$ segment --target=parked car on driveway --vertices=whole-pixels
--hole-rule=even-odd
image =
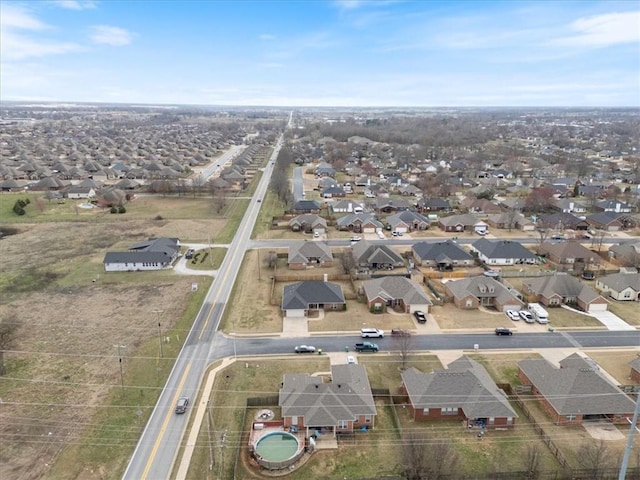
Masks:
[[[178,414],[182,414],[186,412],[188,404],[189,404],[189,398],[187,397],[181,397],[178,401],[175,408],[175,413]]]
[[[357,242],[361,240],[361,237],[359,236],[352,236],[350,239],[351,242]]]
[[[413,312],[414,317],[415,317],[419,324],[420,323],[426,323],[427,319],[425,314],[424,313],[424,312],[418,310],[418,311]]]
[[[520,310],[518,313],[521,318],[527,323],[535,323],[535,320],[533,316],[530,312],[524,310]]]
[[[294,348],[295,353],[315,353],[317,349],[313,346],[307,345],[299,345]]]
[[[495,329],[495,334],[499,336],[507,335],[509,336],[513,334],[513,333],[509,328],[503,327],[499,327]]]
[[[513,310],[506,310],[506,314],[511,320],[515,321],[519,321],[520,319],[520,317],[517,311]]]

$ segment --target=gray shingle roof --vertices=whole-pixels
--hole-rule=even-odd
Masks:
[[[498,388],[484,368],[480,364],[464,355],[450,364],[447,369],[426,374],[412,367],[402,373],[402,378],[412,404],[416,408],[461,408],[467,418],[506,417],[519,417],[509,403],[503,391]]]
[[[414,244],[412,248],[415,255],[422,260],[429,260],[436,261],[443,255],[452,260],[473,260],[473,256],[451,240],[447,240],[440,242],[419,242]]]
[[[306,309],[312,304],[328,304],[345,303],[345,301],[341,286],[333,283],[320,281],[305,281],[285,286],[283,290],[282,310],[295,309]]]
[[[640,274],[617,273],[617,274],[608,275],[604,277],[599,278],[598,282],[617,292],[619,292],[627,288],[630,288],[637,292],[640,291]]]
[[[473,248],[488,258],[493,259],[529,259],[534,260],[538,257],[518,242],[509,240],[491,240],[484,238],[482,238],[472,243]]]
[[[519,367],[536,388],[560,415],[579,414],[589,415],[608,414],[629,414],[634,411],[635,403],[626,395],[597,371],[586,361],[580,362],[574,358],[567,362],[561,363],[562,368],[557,368],[544,359],[526,359],[519,362]]]
[[[282,409],[282,417],[299,416],[304,417],[304,425],[310,427],[317,427],[337,425],[342,421],[352,421],[361,415],[376,415],[376,409],[365,367],[355,364],[332,365],[332,382],[323,384],[322,378],[305,374],[285,374],[282,388],[279,393],[279,404]]]
[[[421,291],[420,287],[410,280],[404,277],[396,276],[386,276],[379,278],[366,281],[362,284],[367,298],[370,299],[380,296],[391,299],[402,299],[406,305],[429,305],[432,303],[424,292]]]
[[[288,264],[295,263],[304,263],[308,262],[310,258],[319,259],[322,261],[329,261],[333,259],[331,248],[328,246],[326,242],[306,241],[300,241],[289,247],[288,256]]]
[[[404,266],[404,260],[399,254],[389,247],[385,245],[373,245],[363,239],[352,247],[354,258],[359,265],[388,264],[399,266]]]
[[[461,299],[469,295],[479,298],[496,298],[502,304],[509,302],[514,302],[518,304],[523,304],[520,300],[512,294],[499,282],[493,278],[483,276],[479,276],[446,282],[446,288],[452,293],[455,298]]]

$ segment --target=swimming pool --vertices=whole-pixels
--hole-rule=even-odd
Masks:
[[[295,457],[299,447],[299,441],[293,434],[286,432],[272,432],[261,437],[256,444],[255,451],[260,457],[268,462],[282,462]]]

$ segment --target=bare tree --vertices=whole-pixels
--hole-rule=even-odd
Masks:
[[[347,274],[351,274],[354,269],[355,269],[356,265],[352,252],[350,248],[343,250],[341,257],[341,261],[344,273]]]
[[[6,370],[4,363],[4,353],[12,348],[15,343],[17,336],[17,332],[21,324],[15,313],[11,313],[0,319],[0,376],[5,376]]]
[[[401,334],[394,337],[394,344],[398,352],[399,358],[400,358],[401,370],[405,370],[406,368],[412,352],[412,339],[410,333],[403,331]]]
[[[614,468],[616,464],[620,464],[616,460],[615,456],[603,439],[598,442],[585,442],[578,448],[577,455],[577,460],[581,467],[588,470],[589,478],[593,480],[602,480],[607,477],[605,473],[607,469]]]
[[[546,240],[551,232],[551,228],[544,222],[538,220],[535,230],[538,235],[539,243],[538,241],[537,253],[541,253],[540,252],[542,245]]]
[[[269,251],[269,252],[267,256],[267,264],[270,269],[272,269],[276,266],[278,258],[277,253],[274,251]]]
[[[510,232],[511,232],[515,225],[518,214],[519,213],[516,208],[511,208],[506,212],[505,217],[509,233]]]
[[[223,189],[218,187],[211,187],[212,198],[212,202],[214,209],[218,214],[226,207],[227,203],[227,199],[225,193]]]
[[[534,480],[538,479],[540,475],[541,459],[541,451],[539,445],[535,444],[529,443],[525,448],[521,458],[522,459],[527,480]]]
[[[458,455],[451,444],[444,439],[430,439],[426,433],[412,431],[404,435],[400,447],[400,460],[402,465],[404,477],[409,480],[437,480],[445,478],[456,478],[459,471]]]

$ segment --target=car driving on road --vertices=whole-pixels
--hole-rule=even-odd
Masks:
[[[187,397],[181,397],[178,401],[175,408],[175,413],[178,414],[182,414],[186,412],[188,404],[189,404],[189,398]]]
[[[509,328],[503,327],[499,327],[495,329],[495,334],[500,336],[507,335],[509,336],[513,334],[513,333]]]
[[[294,348],[295,353],[315,353],[317,349],[313,346],[307,345],[299,345]]]

